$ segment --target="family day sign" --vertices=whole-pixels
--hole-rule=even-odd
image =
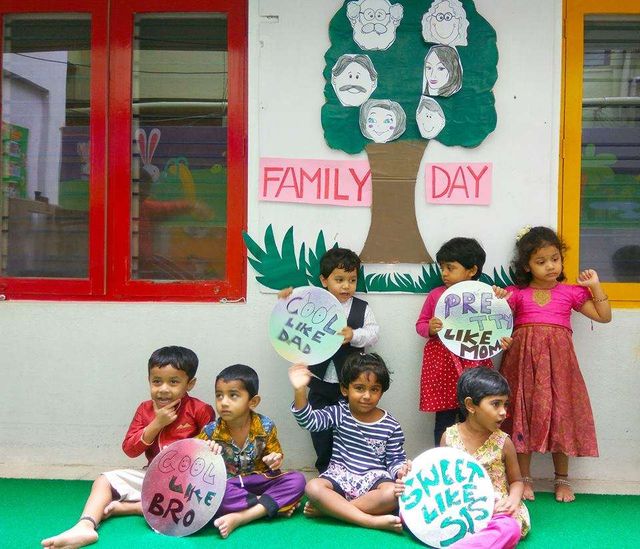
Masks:
[[[153,530],[166,535],[178,537],[186,536],[195,532],[207,524],[213,518],[221,503],[226,489],[226,470],[222,456],[213,453],[205,441],[195,439],[185,439],[171,444],[159,453],[150,464],[143,482],[141,499],[144,517]]]
[[[438,164],[427,164],[425,169],[427,202],[437,204],[468,204],[487,205],[491,203],[492,180],[492,163],[442,163]]]
[[[289,202],[358,207],[367,207],[371,205],[371,173],[368,160],[328,160],[269,158],[260,158],[259,199],[265,201]]]
[[[513,324],[513,317],[507,301],[496,297],[490,285],[476,281],[464,281],[453,285],[442,294],[436,305],[434,315],[442,321],[443,326],[438,335],[445,346],[453,353],[463,358],[478,360],[492,357],[501,351],[500,339],[511,335]]]
[[[403,521],[414,535],[424,543],[433,547],[444,548],[486,527],[492,515],[495,501],[494,489],[486,471],[476,459],[463,451],[447,447],[441,447],[429,450],[419,455],[413,462],[411,471],[405,480],[405,491],[399,500],[400,510]]]
[[[342,345],[344,338],[339,332],[348,324],[342,305],[331,293],[324,289],[312,286],[294,288],[291,295],[286,299],[279,299],[272,312],[269,322],[269,336],[274,349],[284,358],[292,363],[301,362],[309,365],[318,364],[331,357]]]

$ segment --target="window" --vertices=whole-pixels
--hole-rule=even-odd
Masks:
[[[640,302],[640,6],[635,0],[567,0],[565,58],[564,129],[561,216],[562,232],[571,249],[567,263],[568,275],[575,277],[580,269],[596,268],[611,300],[618,306],[637,306]]]
[[[246,218],[246,3],[228,0],[189,0],[178,3],[165,0],[106,0],[91,2],[64,0],[53,10],[36,1],[2,3],[2,138],[0,196],[0,292],[10,298],[146,300],[212,300],[241,298],[245,290],[245,256],[241,235]]]

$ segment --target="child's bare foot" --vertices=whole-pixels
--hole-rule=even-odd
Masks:
[[[240,513],[229,513],[218,518],[214,521],[214,525],[219,531],[222,538],[226,538],[239,526],[240,526],[246,522],[243,517]]]
[[[403,528],[401,520],[399,517],[392,515],[381,515],[377,516],[373,515],[375,516],[371,516],[371,520],[370,527],[377,529],[390,531],[398,533],[401,533]]]
[[[565,479],[556,477],[554,481],[555,497],[556,501],[561,502],[571,502],[575,500],[575,496],[572,488],[570,483]]]
[[[290,518],[293,514],[298,508],[299,508],[300,504],[299,502],[297,503],[286,510],[278,512],[278,516],[286,518]]]
[[[106,506],[104,510],[104,519],[112,516],[133,515],[142,514],[142,509],[141,502],[125,502],[115,500],[117,501],[113,501]]]
[[[313,518],[323,516],[323,513],[318,509],[309,501],[307,501],[303,509],[303,514],[308,517]]]
[[[522,480],[524,487],[522,499],[525,500],[531,501],[535,500],[535,495],[533,489],[533,479],[530,477],[522,477]]]
[[[41,545],[46,548],[67,549],[75,549],[95,543],[98,539],[98,535],[92,523],[87,520],[80,520],[75,526],[53,537],[42,540]]]

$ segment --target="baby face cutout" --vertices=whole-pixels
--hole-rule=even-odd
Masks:
[[[436,137],[444,127],[446,122],[444,113],[441,108],[435,100],[428,97],[422,97],[416,113],[416,120],[421,135],[426,139],[432,139]]]

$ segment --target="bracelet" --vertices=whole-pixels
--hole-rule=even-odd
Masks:
[[[605,293],[604,297],[600,298],[593,297],[591,298],[594,303],[598,303],[607,301],[609,299],[607,295]]]

